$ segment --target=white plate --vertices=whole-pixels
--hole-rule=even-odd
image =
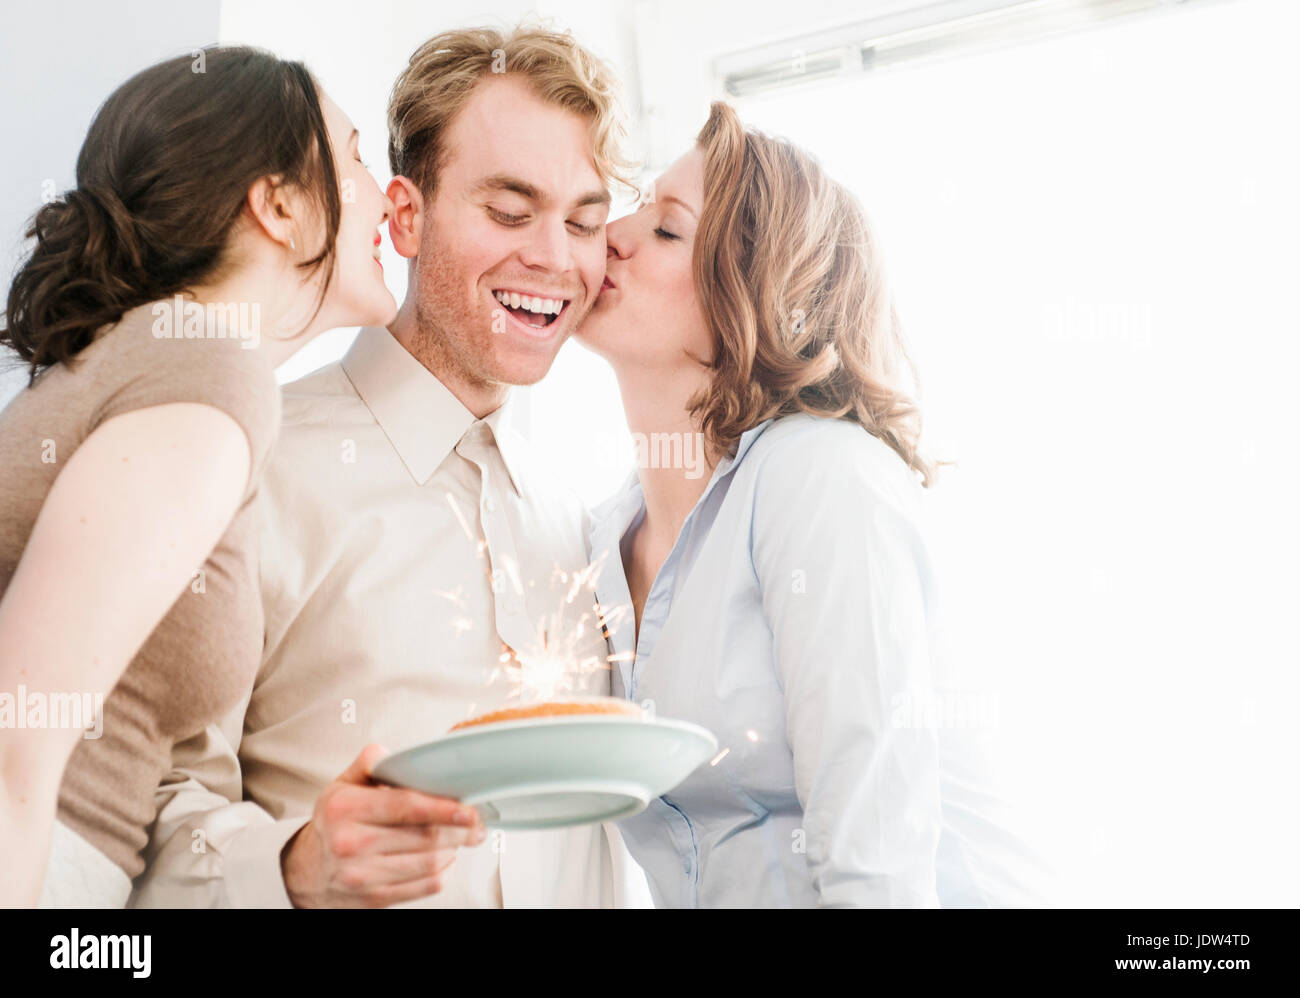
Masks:
[[[641,812],[651,800],[673,789],[718,750],[715,736],[699,726],[684,721],[595,715],[568,715],[499,722],[458,730],[436,740],[382,759],[372,774],[380,781],[454,799],[478,808],[486,825],[504,829],[541,829],[619,819]]]

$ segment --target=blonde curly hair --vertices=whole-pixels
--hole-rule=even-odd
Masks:
[[[632,188],[630,167],[620,149],[626,133],[615,76],[604,63],[581,46],[570,33],[521,24],[508,32],[486,27],[452,30],[436,35],[418,47],[395,82],[388,106],[389,160],[393,174],[409,177],[426,196],[435,193],[438,173],[449,155],[443,141],[449,127],[483,77],[495,74],[518,74],[531,83],[540,98],[589,120],[595,168],[605,184],[618,183]]]
[[[916,375],[906,352],[896,309],[887,285],[879,248],[859,202],[843,187],[828,177],[813,158],[792,143],[743,127],[732,107],[717,101],[696,141],[704,156],[705,187],[703,209],[693,249],[694,283],[715,344],[710,386],[693,401],[692,410],[715,451],[730,455],[743,432],[769,418],[797,412],[852,419],[891,447],[928,487],[932,484],[937,466],[919,453],[920,413],[906,386]]]

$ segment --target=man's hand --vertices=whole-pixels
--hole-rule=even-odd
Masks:
[[[375,785],[369,777],[373,766],[388,753],[382,746],[371,744],[318,797],[312,818],[292,839],[281,854],[281,866],[289,898],[296,907],[381,907],[438,893],[442,886],[441,875],[454,859],[459,846],[482,844],[487,834],[476,811],[452,799],[432,796],[412,790]]]

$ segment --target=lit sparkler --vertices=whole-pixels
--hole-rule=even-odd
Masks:
[[[562,590],[556,610],[538,620],[532,645],[524,649],[505,648],[497,672],[505,676],[513,685],[509,697],[524,700],[548,700],[567,693],[584,693],[590,690],[590,677],[600,670],[608,670],[613,661],[631,659],[631,654],[611,656],[592,629],[593,623],[607,628],[611,614],[594,599],[594,594],[603,558],[571,574],[557,567],[552,574],[552,590]],[[585,593],[591,600],[590,610],[574,615],[572,608]],[[505,566],[515,585],[523,592],[513,561],[505,558]]]
[[[511,684],[507,699],[545,700],[566,694],[589,692],[589,676],[618,662],[633,660],[634,652],[610,654],[589,626],[589,619],[601,628],[601,637],[621,624],[631,606],[604,607],[593,598],[605,554],[582,569],[567,572],[556,565],[551,577],[551,590],[561,593],[556,611],[542,616],[537,622],[534,639],[527,648],[515,649],[502,643],[502,652],[488,677],[488,683],[504,678]],[[476,545],[477,553],[491,561],[485,538],[476,535],[453,495],[447,491],[446,500],[467,538]],[[499,566],[520,598],[525,596],[525,587],[515,559],[503,554]],[[460,588],[452,592],[437,592],[463,610],[467,603]],[[472,622],[462,615],[451,624],[458,635],[472,628]],[[571,608],[585,596],[590,599],[590,610],[575,614]]]

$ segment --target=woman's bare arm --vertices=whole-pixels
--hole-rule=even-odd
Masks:
[[[171,403],[128,412],[105,421],[81,443],[58,476],[43,505],[21,559],[0,604],[0,691],[16,692],[18,685],[46,693],[106,695],[225,532],[247,487],[252,462],[248,438],[233,418],[215,407],[196,403]],[[0,884],[0,905],[35,905],[42,883],[62,773],[82,730],[0,729],[0,850],[9,872]]]

